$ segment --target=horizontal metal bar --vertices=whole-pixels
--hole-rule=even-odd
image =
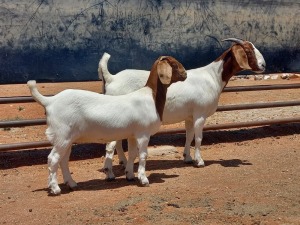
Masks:
[[[44,125],[46,124],[46,119],[29,119],[27,120],[23,120],[7,121],[0,121],[0,128],[4,128],[19,127],[29,126]]]
[[[300,101],[288,101],[286,102],[280,102],[260,103],[248,104],[234,105],[218,106],[217,111],[227,111],[238,110],[255,109],[268,108],[279,107],[296,106],[300,105]],[[31,120],[26,120],[6,121],[0,121],[0,128],[22,127],[27,126],[46,125],[46,119],[29,119]]]
[[[225,87],[223,91],[224,92],[238,92],[249,91],[268,90],[288,89],[293,89],[300,88],[300,83],[296,83],[298,84],[286,84],[266,85],[261,85],[247,86],[243,86]],[[0,97],[0,104],[7,104],[20,103],[24,103],[35,102],[35,100],[30,96],[25,96],[23,97]]]
[[[300,117],[296,117],[294,118],[290,118],[278,119],[268,120],[256,121],[246,122],[230,123],[224,124],[208,125],[204,126],[204,131],[219,130],[226,129],[230,129],[246,127],[262,126],[278,124],[295,123],[299,123],[300,121]],[[23,143],[5,144],[0,145],[0,151],[8,151],[13,150],[28,149],[44,147],[49,147],[51,146],[50,142],[46,141],[41,141],[37,142],[27,142]],[[159,130],[154,136],[170,134],[186,133],[184,128],[179,128],[177,129],[173,129]]]
[[[28,96],[20,96],[18,97],[0,97],[0,104],[6,104],[23,103],[29,103],[34,102],[36,101],[32,98],[34,97]],[[52,95],[46,95],[45,96],[49,97]]]
[[[46,147],[50,147],[51,145],[52,144],[48,141],[39,141],[35,142],[27,142],[19,143],[5,144],[1,144],[0,147],[0,152],[3,151],[19,150],[22,149],[30,149]]]
[[[1,97],[0,100],[0,104],[5,104],[20,103],[24,103],[35,102],[35,101],[32,97],[28,96],[23,96],[25,97]]]
[[[203,130],[206,131],[216,130],[229,129],[240,128],[245,127],[249,127],[262,126],[278,124],[295,123],[299,123],[300,121],[300,117],[293,117],[295,118],[290,118],[276,119],[268,120],[254,121],[246,122],[228,123],[224,124],[208,125],[204,126]],[[183,128],[177,128],[175,129],[171,129],[161,130],[154,135],[170,134],[185,133],[185,129]]]
[[[223,91],[224,92],[235,92],[252,91],[269,90],[287,89],[295,89],[300,88],[300,83],[295,83],[297,84],[282,84],[266,85],[262,85],[244,86],[239,86],[225,87]]]
[[[244,104],[236,105],[232,105],[218,106],[217,111],[229,111],[238,110],[257,109],[268,108],[281,107],[294,106],[298,106],[300,105],[300,101],[285,101],[283,102],[277,102],[259,103]]]

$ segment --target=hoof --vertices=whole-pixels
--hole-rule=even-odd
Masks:
[[[183,161],[184,161],[185,164],[192,164],[193,163],[193,159],[190,157],[185,157]]]
[[[183,155],[184,159],[184,163],[188,164],[192,164],[193,162],[193,160],[191,156],[190,155],[186,155],[185,152]]]
[[[149,181],[147,180],[145,181],[140,181],[141,186],[144,187],[149,187]]]
[[[126,176],[126,180],[129,182],[131,182],[135,181],[135,178],[127,178]]]
[[[115,181],[115,177],[111,177],[110,179],[109,177],[105,179],[108,183],[109,182]]]
[[[144,175],[140,176],[139,175],[139,180],[141,185],[144,187],[148,187],[149,186],[149,182],[148,178]]]
[[[140,184],[144,187],[149,187],[149,183],[142,183]]]
[[[196,161],[195,164],[196,167],[201,168],[205,167],[205,164],[203,160],[199,162]]]
[[[193,160],[189,161],[191,160],[186,161],[188,160],[184,160],[184,163],[187,164],[193,164]]]
[[[59,189],[52,190],[52,188],[49,193],[49,196],[59,196],[61,194],[61,190]]]
[[[74,189],[77,187],[77,183],[74,181],[67,181],[69,182],[65,182],[65,183],[69,188],[73,190]]]

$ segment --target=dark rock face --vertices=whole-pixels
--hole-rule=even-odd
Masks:
[[[291,72],[300,71],[300,41],[298,37],[300,26],[300,21],[297,14],[300,4],[297,0],[267,1],[228,1],[202,1],[192,0],[188,1],[128,0],[113,0],[107,1],[93,0],[89,1],[81,0],[67,0],[63,1],[49,0],[42,0],[31,2],[24,0],[3,0],[0,6],[0,83],[23,83],[30,79],[36,79],[40,81],[73,81],[98,80],[97,69],[99,60],[103,53],[108,51],[112,56],[109,67],[110,71],[114,73],[126,68],[149,69],[156,58],[160,55],[171,55],[180,60],[187,69],[203,66],[209,63],[219,56],[231,44],[221,42],[223,38],[236,37],[252,41],[264,56],[267,63],[267,72]]]

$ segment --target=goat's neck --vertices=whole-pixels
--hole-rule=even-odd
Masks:
[[[152,89],[153,99],[154,99],[157,112],[159,115],[161,121],[162,121],[164,106],[165,106],[167,89],[167,85],[163,85],[159,79],[156,73],[156,72],[151,71],[147,82],[145,86],[150,88]]]
[[[242,70],[238,64],[230,48],[226,51],[218,58],[213,62],[222,62],[219,64],[218,73],[220,77],[221,75],[222,80],[225,84],[225,87],[231,77],[241,71],[243,71]]]

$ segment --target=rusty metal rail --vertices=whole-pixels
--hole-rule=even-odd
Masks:
[[[284,84],[266,85],[261,85],[245,86],[241,86],[225,87],[223,91],[224,92],[235,92],[252,91],[270,90],[287,89],[293,89],[300,88],[300,83],[295,83],[297,84]]]
[[[232,123],[212,125],[208,125],[204,127],[204,131],[225,129],[229,129],[246,127],[261,126],[277,124],[294,123],[300,123],[300,117],[291,118],[277,119],[257,121]],[[276,107],[299,106],[300,105],[300,101],[286,101],[284,102],[254,103],[250,104],[232,105],[218,106],[217,112],[218,111],[245,110],[252,109],[273,108]],[[222,92],[234,92],[247,91],[268,90],[289,89],[300,88],[300,83],[298,84],[272,85],[247,86],[229,87],[225,88]],[[51,146],[50,142],[46,141],[41,141],[37,142],[28,142],[22,143],[4,144],[0,145],[0,151],[4,151],[36,148],[47,147]],[[32,120],[1,121],[0,122],[0,128],[17,127],[29,126],[46,125],[46,119],[34,119]],[[0,98],[0,104],[25,103],[34,102],[33,97],[9,97],[5,98]],[[170,134],[185,133],[185,129],[180,128],[178,129],[174,129],[160,130],[156,135]]]
[[[287,89],[291,89],[300,88],[300,83],[296,83],[298,84],[286,84],[266,85],[261,85],[245,86],[241,86],[225,87],[223,91],[224,92],[238,92],[251,91],[270,90]],[[35,102],[33,98],[30,96],[24,96],[22,97],[0,97],[0,104],[5,104],[22,103],[26,103]],[[51,95],[47,95],[45,96],[49,96]]]
[[[278,102],[260,103],[246,104],[236,105],[232,105],[218,106],[218,107],[217,111],[221,112],[222,111],[244,110],[253,109],[272,108],[277,107],[298,106],[300,105],[300,101],[289,101],[285,102]],[[32,119],[28,120],[24,120],[6,121],[0,121],[0,128],[21,127],[28,126],[45,125],[46,123],[46,119]]]
[[[295,123],[299,123],[300,121],[300,117],[296,117],[294,118],[275,119],[269,120],[255,121],[249,122],[229,123],[225,124],[209,125],[204,126],[204,131],[208,131],[226,129],[230,129],[248,127],[252,127],[269,125],[278,124]],[[49,147],[52,145],[49,141],[38,141],[36,142],[15,143],[13,144],[4,144],[0,145],[0,152],[3,151],[7,151],[25,149],[27,149]],[[185,129],[181,128],[177,128],[175,129],[170,129],[160,130],[153,136],[163,135],[176,134],[185,133]]]

